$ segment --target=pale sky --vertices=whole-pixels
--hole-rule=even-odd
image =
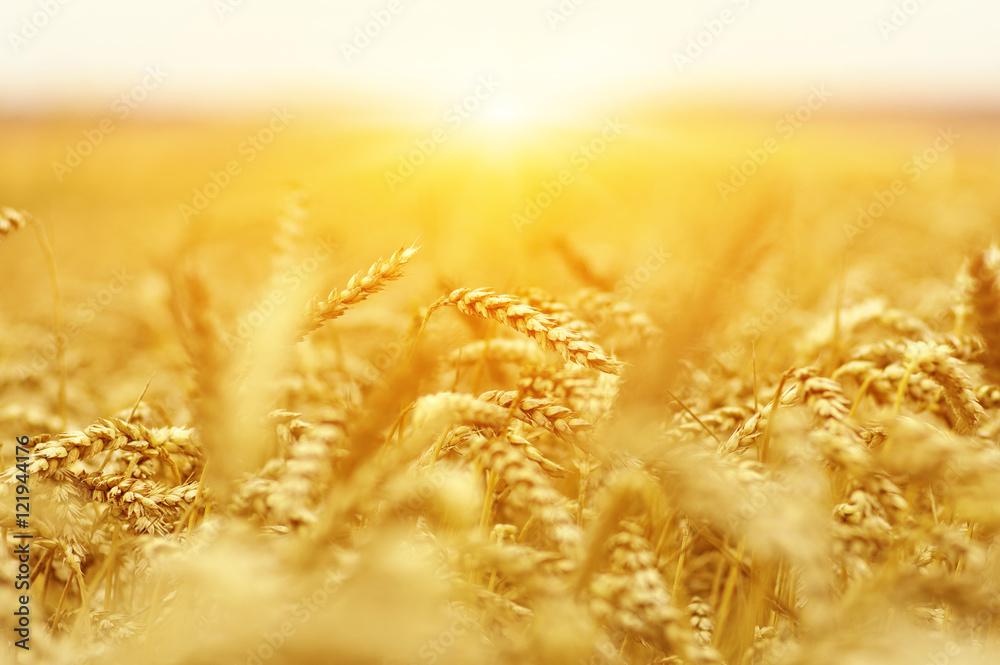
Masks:
[[[131,0],[19,0],[3,0],[0,9],[0,110],[51,110],[61,107],[101,109],[146,80],[150,86],[138,111],[152,113],[306,97],[345,99],[364,89],[436,105],[471,92],[480,76],[491,75],[501,82],[506,103],[537,108],[572,95],[630,93],[710,94],[722,99],[754,94],[769,98],[799,99],[811,85],[826,84],[842,104],[912,101],[932,105],[1000,105],[1000,2],[985,0],[736,0],[659,2],[635,0],[490,0],[377,0],[369,3],[308,0],[178,0],[154,3]],[[351,43],[376,13],[387,25],[370,24],[370,42]],[[167,76],[154,83],[147,73],[151,67]],[[357,49],[348,58],[344,45]]]

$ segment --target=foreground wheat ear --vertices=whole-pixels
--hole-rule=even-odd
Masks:
[[[338,318],[346,312],[348,308],[367,299],[370,295],[383,291],[388,283],[401,277],[405,265],[420,248],[416,246],[399,249],[387,259],[379,259],[366,271],[361,271],[353,275],[344,289],[332,291],[325,299],[314,298],[308,305],[306,316],[299,329],[300,341],[328,321]]]
[[[558,325],[556,319],[523,302],[521,298],[513,295],[497,294],[490,288],[460,288],[434,302],[429,308],[425,316],[425,323],[433,311],[443,306],[454,305],[463,313],[497,322],[531,338],[543,348],[559,353],[565,360],[606,373],[617,375],[621,373],[623,364],[594,343],[589,341],[578,331]]]

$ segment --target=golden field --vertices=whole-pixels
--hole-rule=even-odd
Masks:
[[[508,663],[951,664],[996,662],[1000,605],[1000,282],[1000,254],[992,247],[1000,206],[1000,127],[992,116],[803,112],[799,102],[787,108],[735,113],[632,104],[551,126],[430,112],[418,122],[363,108],[264,109],[234,121],[103,117],[7,118],[0,123],[0,263],[7,286],[0,295],[2,614],[4,663]],[[18,536],[30,533],[30,589],[19,587]],[[30,651],[15,647],[24,594],[30,594]],[[31,497],[26,528],[18,520],[21,479]],[[29,437],[18,471],[16,437]]]

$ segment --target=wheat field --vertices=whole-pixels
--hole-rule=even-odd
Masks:
[[[188,121],[124,123],[68,173],[52,166],[96,119],[8,119],[0,125],[0,266],[7,287],[0,294],[0,496],[1,662],[45,665],[132,662],[159,664],[651,663],[759,665],[994,663],[1000,654],[1000,251],[996,247],[1000,134],[989,117],[819,117],[764,151],[775,116],[647,110],[515,138],[467,127],[409,172],[398,166],[426,130],[359,118],[346,109],[338,123],[298,117],[250,159],[240,148],[268,119],[211,124]],[[30,609],[30,650],[18,648],[20,621],[22,604]]]

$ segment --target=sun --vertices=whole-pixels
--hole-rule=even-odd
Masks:
[[[487,107],[483,112],[483,119],[485,123],[499,127],[512,127],[523,123],[529,118],[523,102],[512,100],[506,100]]]

